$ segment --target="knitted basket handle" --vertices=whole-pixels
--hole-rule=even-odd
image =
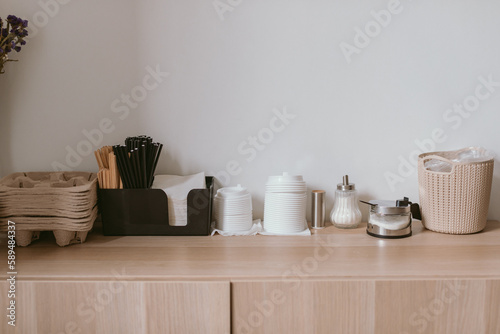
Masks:
[[[430,154],[432,155],[428,155],[422,158],[422,162],[425,170],[428,172],[439,173],[445,174],[449,174],[453,173],[455,166],[457,163],[453,161],[438,155],[436,155]],[[433,160],[431,159],[439,160],[448,163],[452,166],[452,168],[450,172],[445,172],[433,171],[425,167],[425,163],[430,160]]]

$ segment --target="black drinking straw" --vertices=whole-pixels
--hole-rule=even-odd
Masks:
[[[113,147],[113,151],[116,157],[117,165],[120,176],[121,179],[124,187],[128,187],[127,181],[125,173],[125,170],[122,164],[122,162],[119,156],[117,145],[114,145]]]
[[[137,157],[133,148],[131,151],[130,149],[130,160],[132,171],[133,176],[135,185],[135,188],[140,188],[140,181],[138,169],[138,162],[136,161]]]
[[[150,173],[152,166],[153,162],[154,144],[152,144],[147,147],[146,160],[146,168],[147,182],[147,186],[150,187],[151,183],[151,178]]]
[[[143,181],[142,165],[140,159],[141,161],[141,157],[138,146],[137,148],[134,148],[134,156],[137,172],[137,178],[139,181],[139,188],[147,188],[143,186],[144,179]],[[138,142],[135,143],[138,145]]]
[[[142,187],[144,188],[148,188],[149,185],[147,177],[146,154],[146,144],[142,144],[139,148],[140,155],[141,169],[143,184],[142,182]]]
[[[158,149],[159,145],[157,143],[153,143],[152,150],[151,148],[151,153],[149,158],[148,177],[148,182],[149,180],[148,187],[151,187],[154,179],[154,163],[155,159]]]
[[[125,140],[125,145],[117,145],[113,146],[113,150],[117,158],[117,164],[123,183],[124,188],[151,188],[153,181],[155,172],[163,145],[162,144],[153,142],[153,138],[143,135],[133,137],[127,137]]]
[[[130,175],[127,164],[124,158],[123,153],[122,147],[118,145],[116,145],[112,147],[117,158],[117,162],[120,174],[123,184],[124,188],[131,188],[132,186],[131,182],[130,181]]]
[[[153,178],[155,170],[157,166],[158,160],[159,162],[159,158],[163,145],[161,144],[159,144],[158,148],[155,155],[155,158],[153,166],[151,170],[151,182],[150,187],[152,186]]]
[[[128,170],[130,179],[129,178],[130,184],[130,188],[136,188],[137,186],[136,181],[134,175],[134,169],[129,152],[128,148],[126,146],[122,148],[122,155]]]

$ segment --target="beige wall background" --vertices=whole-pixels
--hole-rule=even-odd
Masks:
[[[14,14],[30,20],[32,36],[24,50],[16,56],[21,62],[8,65],[6,74],[0,76],[0,176],[16,171],[51,170],[55,167],[77,170],[98,170],[91,151],[100,146],[121,143],[128,135],[149,134],[166,146],[157,172],[173,174],[187,174],[204,171],[231,185],[243,184],[253,193],[255,217],[262,217],[266,177],[285,171],[304,176],[309,188],[327,190],[327,211],[332,209],[335,186],[346,173],[357,186],[363,199],[395,199],[407,196],[414,200],[418,199],[417,177],[414,165],[408,161],[420,150],[449,150],[479,144],[499,155],[500,84],[500,45],[498,40],[500,3],[492,1],[411,1],[265,0],[106,1],[48,0],[34,1],[4,0],[0,4],[0,17]],[[496,169],[489,219],[500,219],[500,172]],[[290,118],[279,119],[285,109]],[[485,79],[496,83],[484,86]]]

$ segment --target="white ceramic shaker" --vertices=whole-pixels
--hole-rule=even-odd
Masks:
[[[349,183],[348,175],[343,176],[343,183],[339,183],[336,189],[334,206],[330,216],[332,224],[338,228],[349,229],[358,227],[361,221],[361,213],[358,204],[358,196],[357,191],[355,188],[355,184]]]

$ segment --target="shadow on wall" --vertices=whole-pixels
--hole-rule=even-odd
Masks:
[[[8,64],[4,74],[0,74],[0,151],[2,152],[0,160],[0,178],[9,174],[12,169],[11,144],[10,146],[11,138],[12,105],[11,96],[13,82],[15,78],[11,71],[10,64]]]
[[[162,151],[159,159],[158,166],[156,171],[156,175],[165,174],[182,175],[182,167],[179,162],[180,160],[173,156],[173,153],[169,149],[164,147]],[[155,138],[155,136],[152,137]]]
[[[495,158],[495,164],[493,177],[493,181],[490,200],[488,216],[488,219],[493,219],[493,217],[500,217],[500,207],[497,202],[500,197],[500,160]]]

